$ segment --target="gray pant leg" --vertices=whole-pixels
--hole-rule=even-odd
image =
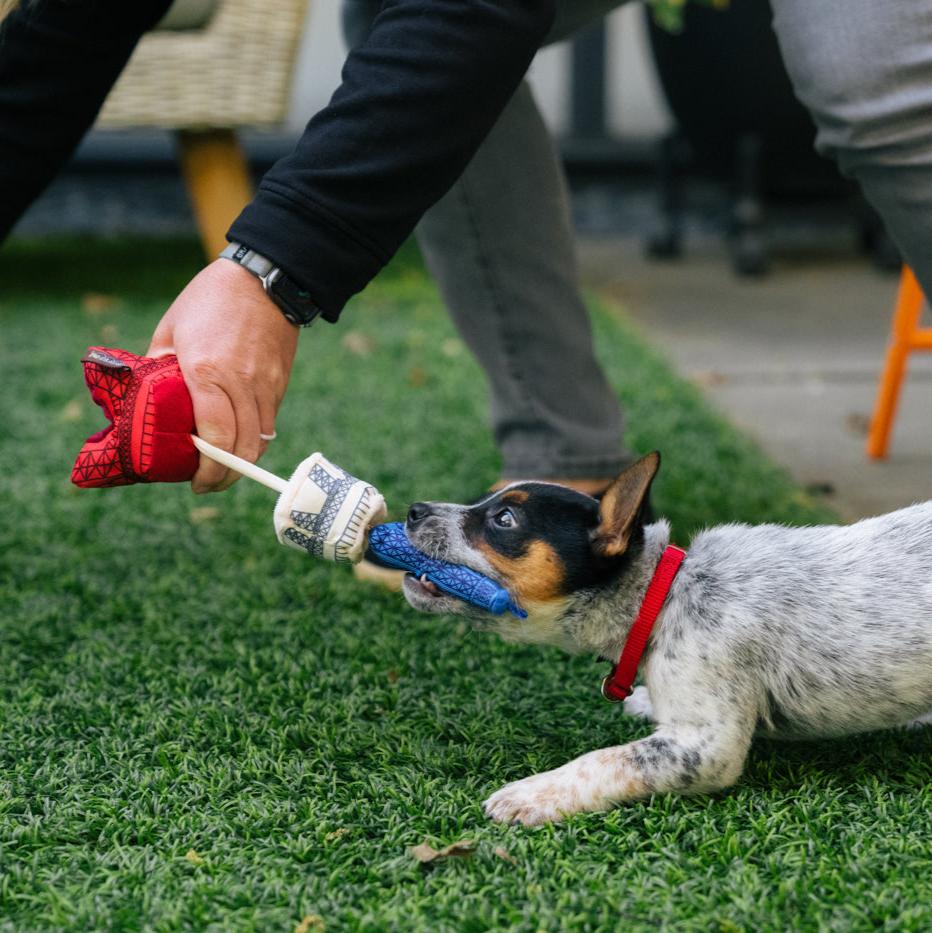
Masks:
[[[915,271],[927,295],[932,295],[932,3],[914,0],[773,0],[774,22],[783,56],[798,97],[810,109],[818,128],[816,144],[821,152],[835,157],[844,173],[858,180],[866,196],[882,216],[893,239]]]
[[[573,236],[564,181],[554,148],[527,84],[523,83],[456,184],[425,216],[417,230],[418,241],[457,328],[489,377],[493,431],[503,458],[504,477],[589,477],[614,475],[629,460],[621,445],[622,421],[619,403],[594,355],[590,321],[579,291]],[[559,37],[617,4],[617,0],[581,0],[563,5],[552,38]],[[344,23],[350,43],[361,40],[376,4],[363,0],[345,0]]]
[[[417,230],[419,244],[459,331],[487,373],[491,391],[491,411],[494,434],[503,457],[504,477],[608,476],[618,472],[625,461],[621,446],[621,416],[618,402],[594,356],[590,321],[579,291],[573,241],[563,180],[548,134],[527,84],[523,82],[478,152],[452,189],[425,215]]]

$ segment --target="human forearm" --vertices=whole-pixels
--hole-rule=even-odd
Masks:
[[[449,188],[475,152],[520,81],[553,19],[553,0],[395,0],[384,5],[367,38],[347,59],[342,84],[327,107],[311,120],[294,153],[277,163],[261,182],[259,193],[231,227],[230,236],[269,256],[312,293],[327,319],[335,321],[347,299],[366,285],[403,242],[427,208]]]

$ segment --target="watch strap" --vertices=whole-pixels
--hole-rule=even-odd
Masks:
[[[261,279],[263,279],[276,267],[271,260],[242,244],[232,242],[220,253],[220,257],[232,260],[245,268]]]
[[[240,265],[259,279],[265,292],[279,308],[288,321],[297,326],[309,327],[320,314],[320,309],[313,301],[309,293],[304,290],[269,259],[245,245],[237,242],[232,242],[220,253],[220,257],[230,260]]]

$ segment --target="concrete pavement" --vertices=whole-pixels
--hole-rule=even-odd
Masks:
[[[685,377],[693,381],[730,420],[756,439],[772,458],[787,467],[800,483],[822,496],[849,521],[932,497],[932,355],[913,356],[887,462],[869,462],[864,455],[865,435],[885,348],[897,278],[877,272],[867,260],[858,258],[843,230],[814,242],[798,243],[777,253],[771,275],[761,280],[738,279],[732,274],[722,240],[705,235],[690,242],[684,260],[662,264],[644,259],[640,238],[584,238],[581,242],[581,264],[586,284],[623,305],[635,322]]]

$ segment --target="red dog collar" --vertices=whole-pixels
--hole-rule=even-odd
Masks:
[[[669,544],[665,549],[655,570],[635,621],[624,644],[619,661],[608,676],[603,679],[601,688],[602,696],[607,700],[614,702],[622,701],[631,695],[633,682],[642,656],[653,627],[679,569],[686,555],[685,550]]]

